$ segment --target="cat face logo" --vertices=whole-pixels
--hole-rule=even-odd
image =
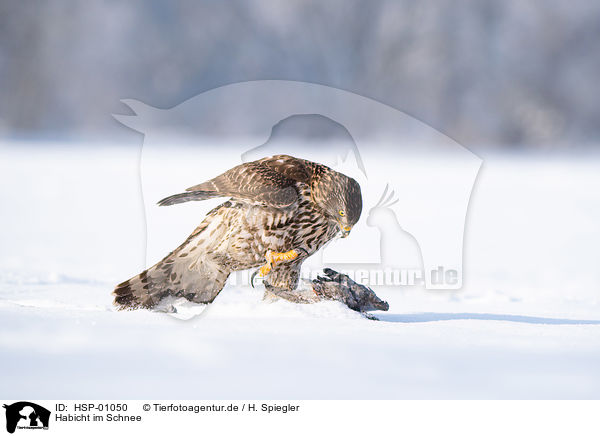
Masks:
[[[51,412],[45,408],[34,403],[23,401],[8,405],[4,405],[6,417],[6,430],[10,433],[14,433],[16,429],[48,429],[49,421]]]

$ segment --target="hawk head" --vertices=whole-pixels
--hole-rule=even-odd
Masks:
[[[342,237],[347,237],[352,228],[358,221],[360,217],[362,209],[362,199],[360,185],[353,179],[333,170],[327,169],[312,186],[312,195],[315,202],[323,211],[329,219],[336,222],[342,233]]]

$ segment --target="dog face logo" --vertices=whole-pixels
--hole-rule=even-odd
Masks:
[[[50,416],[50,411],[45,408],[34,403],[22,401],[23,402],[17,402],[10,405],[4,405],[6,417],[6,429],[10,434],[14,433],[16,429],[48,429]]]

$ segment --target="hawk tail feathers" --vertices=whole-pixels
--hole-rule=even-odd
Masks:
[[[114,297],[114,304],[120,310],[132,310],[140,308],[150,309],[156,306],[160,300],[169,294],[167,276],[159,276],[160,267],[159,263],[136,276],[116,286],[113,292]]]
[[[136,276],[116,286],[113,292],[115,306],[121,309],[155,308],[163,298],[170,296],[178,298],[182,297],[192,302],[201,304],[212,302],[223,288],[231,271],[220,256],[214,249],[213,243],[219,240],[219,235],[205,235],[204,231],[216,220],[221,220],[223,207],[221,204],[211,211],[199,226],[180,246],[155,265]],[[198,194],[189,192],[177,196]],[[224,227],[218,223],[216,227]]]
[[[113,292],[114,297],[114,305],[120,310],[151,309],[156,308],[165,297],[184,298],[192,302],[202,304],[212,302],[223,288],[230,273],[228,269],[215,265],[208,256],[196,257],[189,256],[181,257],[186,254],[180,250],[172,253],[155,265],[136,276],[116,286]]]

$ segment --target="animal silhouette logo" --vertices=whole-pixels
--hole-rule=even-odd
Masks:
[[[197,225],[198,215],[207,213],[216,203],[185,205],[177,210],[159,211],[155,204],[159,199],[223,172],[239,157],[240,163],[271,155],[284,154],[322,163],[357,180],[361,185],[365,215],[352,230],[354,234],[361,233],[362,238],[351,237],[331,244],[322,251],[319,263],[328,265],[385,266],[421,269],[425,289],[461,289],[463,273],[463,243],[469,203],[482,160],[463,146],[433,128],[398,110],[377,101],[343,90],[317,84],[280,80],[262,80],[231,84],[202,93],[170,109],[157,109],[135,100],[122,100],[135,114],[113,116],[121,123],[144,134],[141,162],[141,174],[147,229],[146,261],[150,265],[161,259],[162,254],[185,237]],[[326,124],[334,125],[338,133],[331,141],[296,141],[281,134],[287,129],[302,128],[302,119],[311,118],[312,127],[304,128],[308,134]],[[450,274],[451,280],[435,280],[440,270]],[[172,230],[170,237],[164,233],[165,228],[182,230]],[[377,203],[388,186],[384,201]],[[188,208],[191,213],[181,213],[181,208]],[[310,258],[305,265],[311,269]],[[174,146],[174,138],[180,147]]]
[[[369,209],[366,224],[377,229],[379,233],[380,259],[381,257],[380,267],[384,269],[388,269],[405,271],[409,270],[418,271],[422,270],[422,256],[416,239],[409,233],[403,230],[399,222],[396,213],[392,207],[400,202],[393,189],[392,191],[387,184],[379,200],[374,206]]]
[[[6,429],[10,434],[14,433],[16,429],[48,429],[50,416],[51,412],[45,408],[37,404],[30,402],[22,401],[8,405],[4,404],[6,419]]]

